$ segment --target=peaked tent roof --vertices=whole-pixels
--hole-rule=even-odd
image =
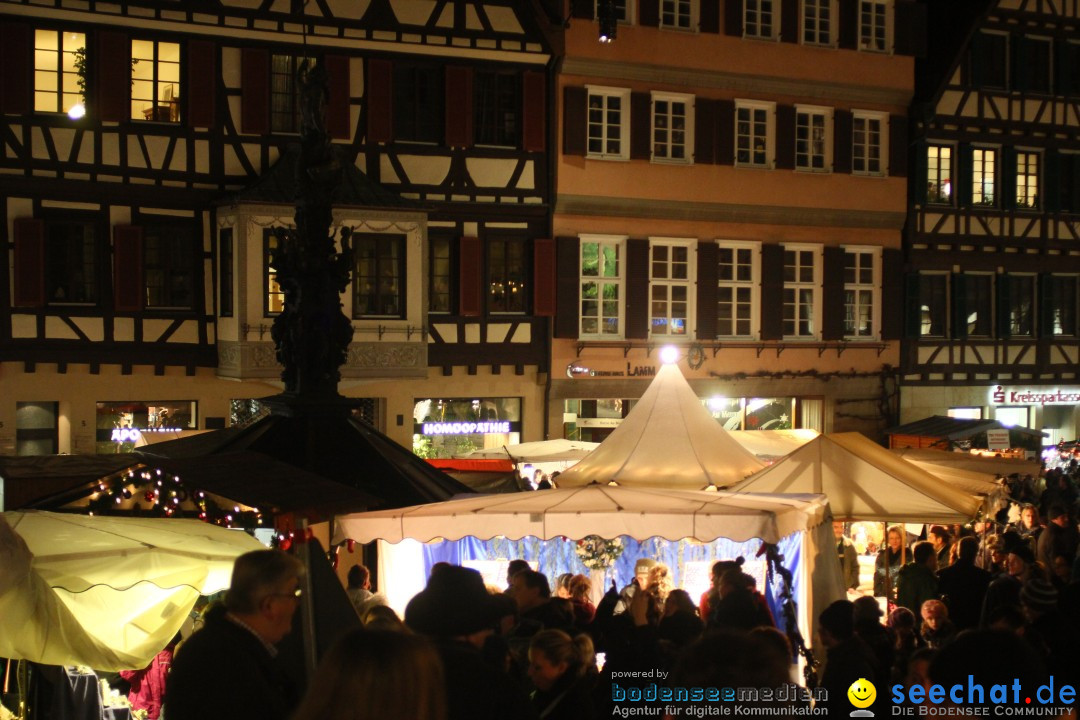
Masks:
[[[573,487],[597,483],[615,482],[620,486],[676,488],[683,490],[703,490],[709,486],[726,487],[763,468],[764,464],[735,441],[708,412],[676,366],[663,365],[641,398],[620,425],[589,455],[559,476],[559,487]]]
[[[739,492],[770,493],[825,493],[837,520],[920,522],[951,522],[972,519],[978,510],[981,500],[942,481],[924,470],[905,461],[859,433],[836,433],[820,436],[779,461],[730,489]]]

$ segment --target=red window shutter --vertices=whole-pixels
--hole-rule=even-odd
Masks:
[[[545,73],[529,71],[523,74],[523,147],[526,152],[543,152],[546,147],[546,92]]]
[[[130,40],[126,34],[112,31],[98,31],[97,36],[97,114],[102,121],[119,122],[130,119],[131,55]]]
[[[852,173],[853,148],[853,116],[850,111],[836,110],[834,116],[834,146],[833,171],[837,173]]]
[[[646,27],[658,27],[660,20],[660,0],[640,0],[639,5],[639,24]]]
[[[473,237],[462,237],[459,246],[460,287],[459,312],[462,316],[475,317],[483,315],[483,304],[482,281],[483,261],[481,244],[479,238]]]
[[[246,48],[241,52],[241,132],[248,134],[265,134],[269,132],[269,55],[266,50]]]
[[[650,159],[652,150],[652,104],[651,95],[646,92],[632,92],[630,104],[630,155],[631,159]]]
[[[142,227],[127,225],[116,225],[114,229],[113,245],[114,271],[114,309],[120,312],[134,312],[142,309],[144,292],[143,271],[143,254]]]
[[[587,152],[587,89],[579,86],[565,86],[563,93],[563,153],[567,155],[575,155],[584,156]]]
[[[2,23],[0,27],[0,67],[4,68],[0,76],[0,113],[9,114],[28,114],[31,110],[31,104],[33,68],[32,64],[33,48],[31,26],[20,23]]]
[[[697,317],[696,336],[699,341],[709,341],[715,339],[717,335],[717,298],[719,247],[714,241],[700,241],[698,247],[697,308]]]
[[[578,19],[590,20],[594,19],[594,6],[595,0],[571,0],[571,17]]]
[[[775,168],[780,169],[794,169],[796,160],[796,108],[791,105],[777,105],[776,110],[775,121],[776,129],[775,152]]]
[[[895,177],[906,177],[908,170],[908,117],[901,115],[891,115],[889,119],[889,166],[888,175]]]
[[[389,143],[392,139],[392,97],[393,65],[391,61],[379,59],[368,59],[367,64],[367,84],[365,90],[365,105],[367,116],[367,142]]]
[[[645,339],[649,337],[650,329],[650,251],[648,239],[638,238],[630,238],[627,242],[626,265],[626,317],[624,333],[627,339]]]
[[[795,43],[799,42],[799,7],[801,3],[797,0],[782,0],[781,4],[780,19],[780,38],[782,42]]]
[[[553,332],[555,337],[566,338],[578,338],[580,303],[579,305],[580,287],[580,247],[579,238],[570,236],[556,238],[556,252],[557,272],[556,276],[557,298],[557,313],[555,317]]]
[[[826,341],[843,340],[845,333],[845,308],[844,275],[845,251],[842,247],[824,247],[823,252],[823,277],[821,338]]]
[[[743,0],[725,0],[724,11],[725,20],[724,25],[724,31],[726,35],[740,37],[743,35]]]
[[[445,69],[445,122],[446,144],[451,147],[471,147],[473,143],[473,69],[468,67],[450,66]]]
[[[702,0],[699,12],[699,25],[701,33],[711,33],[716,34],[720,32],[721,13],[720,8],[720,4],[721,0]]]
[[[187,46],[188,63],[185,90],[187,97],[186,113],[190,125],[194,127],[212,127],[216,126],[217,48],[213,42],[202,40],[190,40]]]
[[[715,164],[716,135],[715,102],[709,99],[698,97],[695,101],[695,139],[694,160],[695,164]]]
[[[347,140],[351,139],[350,115],[351,102],[350,89],[350,59],[346,56],[328,55],[324,58],[329,80],[329,99],[326,114],[326,129],[332,138]]]
[[[550,239],[535,239],[534,244],[534,283],[533,314],[537,316],[552,317],[556,316],[556,272],[555,241]]]
[[[44,305],[45,289],[44,222],[33,218],[16,218],[14,222],[14,307],[40,307]]]

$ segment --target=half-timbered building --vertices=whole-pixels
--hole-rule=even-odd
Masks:
[[[114,452],[152,434],[221,427],[249,412],[248,400],[276,393],[280,370],[269,331],[283,301],[270,260],[278,228],[293,225],[299,117],[297,70],[308,60],[322,63],[330,76],[326,121],[345,180],[334,197],[334,226],[352,229],[353,282],[340,298],[355,332],[340,386],[344,395],[368,399],[366,416],[405,446],[417,436],[427,452],[514,441],[543,427],[553,286],[548,108],[553,58],[547,35],[550,18],[530,2],[437,0],[130,0],[124,3],[3,0],[0,4],[0,245],[0,453]]]
[[[908,155],[907,115],[914,88],[914,55],[923,50],[923,7],[905,0],[584,0],[573,3],[559,83],[558,183],[554,220],[559,284],[552,367],[551,424],[562,423],[565,435],[597,441],[618,424],[657,369],[659,347],[672,342],[680,349],[682,370],[716,417],[729,429],[811,428],[821,431],[857,430],[878,438],[895,406],[902,321],[895,311],[902,295],[901,238],[905,217]]]
[[[912,191],[907,231],[906,336],[902,360],[902,421],[914,421],[933,414],[1000,420],[1003,424],[1043,428],[1051,441],[1075,439],[1080,401],[1078,300],[1080,281],[1080,4],[1074,0],[996,0],[976,3],[931,3],[931,56],[919,63],[917,96],[914,106]]]

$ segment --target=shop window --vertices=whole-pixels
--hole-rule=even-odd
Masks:
[[[973,148],[972,153],[972,205],[994,206],[996,202],[996,182],[997,150],[988,148]]]
[[[180,45],[176,43],[134,39],[131,46],[132,68],[131,97],[131,118],[135,120],[150,120],[162,122],[180,122]]]
[[[565,438],[589,442],[601,442],[617,428],[633,408],[637,401],[633,399],[604,398],[600,399],[569,399],[564,402],[564,419],[563,430]]]
[[[458,456],[479,449],[500,447],[521,442],[521,398],[469,398],[463,399],[432,398],[416,400],[414,406],[413,452],[423,458],[446,458]]]
[[[880,256],[878,249],[863,249],[847,248],[844,255],[844,300],[845,304],[844,325],[844,337],[856,339],[868,339],[877,337],[876,320],[880,282],[878,260]]]
[[[629,158],[629,103],[630,91],[625,89],[588,87],[587,141],[587,153],[590,158],[624,160]]]
[[[744,0],[744,19],[743,23],[744,33],[746,37],[766,39],[770,39],[774,37],[776,25],[776,0]]]
[[[817,260],[821,248],[784,245],[783,298],[783,334],[785,338],[809,339],[817,336],[817,311],[820,283],[819,270],[820,264]]]
[[[694,29],[695,25],[694,11],[697,0],[662,0],[660,11],[660,27],[668,29],[689,30]]]
[[[687,241],[675,241],[653,240],[650,245],[650,331],[652,336],[687,337],[690,324],[690,303],[692,268],[691,244]]]
[[[1021,208],[1035,209],[1039,207],[1040,200],[1039,185],[1039,173],[1040,155],[1035,152],[1017,151],[1016,156],[1016,207]]]
[[[394,235],[352,234],[355,259],[353,317],[378,317],[401,318],[405,316],[405,235]]]
[[[194,309],[196,287],[195,274],[198,237],[194,227],[188,224],[155,222],[144,224],[144,275],[146,286],[146,307],[151,308],[176,309]]]
[[[994,419],[1006,427],[1030,427],[1029,422],[1029,408],[1025,406],[1018,406],[1014,407],[1006,406],[999,406],[994,409]]]
[[[1080,277],[1073,275],[1052,275],[1047,278],[1049,285],[1048,295],[1051,306],[1048,310],[1050,321],[1050,331],[1053,335],[1074,337],[1078,335],[1077,318],[1077,312],[1080,284]]]
[[[886,130],[887,116],[879,113],[855,112],[853,118],[852,170],[854,174],[875,175],[883,175],[885,170],[883,162],[883,150],[886,146]]]
[[[758,243],[729,243],[721,241],[718,245],[717,331],[718,337],[752,337],[757,323],[757,287],[759,283],[759,261],[760,249]]]
[[[688,95],[679,95],[653,92],[652,97],[652,161],[687,163],[691,162],[691,150],[693,146],[693,97]]]
[[[775,430],[792,428],[795,404],[795,398],[734,398],[715,396],[701,400],[711,415],[727,430]]]
[[[445,95],[443,72],[441,66],[394,64],[394,88],[393,105],[394,139],[398,141],[409,141],[442,144],[444,137],[443,127]]]
[[[832,127],[830,110],[823,108],[796,107],[796,169],[805,171],[826,172],[830,170]]]
[[[521,95],[521,78],[519,74],[488,71],[478,71],[474,78],[474,102],[475,144],[480,145],[507,147],[515,147],[519,146]]]
[[[223,228],[219,234],[219,250],[218,254],[219,268],[219,316],[224,317],[232,317],[234,312],[234,296],[233,292],[234,270],[233,265],[234,261],[233,228]]]
[[[429,313],[451,313],[453,308],[452,301],[454,296],[453,267],[451,248],[453,243],[449,237],[429,236]]]
[[[583,236],[580,243],[581,253],[581,296],[580,333],[581,337],[622,337],[622,319],[624,296],[623,260],[625,251],[625,238],[611,238]]]
[[[951,146],[931,145],[927,149],[927,202],[935,204],[952,204],[952,150]]]
[[[982,407],[954,407],[948,409],[947,416],[952,418],[982,420]]]
[[[300,89],[297,82],[297,71],[306,59],[302,56],[279,54],[273,54],[271,58],[270,79],[270,103],[271,131],[279,133],[299,133],[301,119],[300,106]],[[309,66],[314,60],[308,58]]]
[[[1035,277],[1031,275],[1009,275],[1000,277],[1000,282],[1007,282],[1008,314],[1008,326],[1011,337],[1030,337],[1034,335],[1034,315]]]
[[[527,241],[523,238],[491,238],[487,243],[488,297],[488,312],[493,313],[525,313],[528,308],[528,295],[530,289],[526,280],[529,276],[529,268],[526,257]]]
[[[810,45],[819,45],[828,46],[832,44],[833,22],[832,0],[803,0],[802,6],[803,10],[802,21],[803,43]]]
[[[98,272],[100,265],[99,257],[101,250],[97,223],[89,220],[75,219],[46,219],[45,257],[47,297],[49,304],[96,304],[99,300],[99,283]]]
[[[58,402],[16,402],[16,456],[42,455],[50,455],[58,453]]]
[[[891,3],[887,0],[859,0],[859,49],[874,52],[888,52],[890,48],[889,40],[890,34],[890,7]]]
[[[279,246],[280,240],[274,228],[265,228],[263,232],[263,256],[264,276],[266,280],[266,288],[264,312],[268,316],[275,315],[283,311],[285,299],[283,290],[277,281],[277,273],[272,264],[274,254]]]
[[[177,432],[197,429],[197,403],[193,401],[128,401],[124,402],[97,402],[96,445],[98,454],[115,454],[132,452],[135,448],[161,440],[174,438]]]
[[[85,33],[79,33],[36,29],[35,33],[34,60],[34,109],[38,112],[71,112],[76,105],[82,105],[85,101],[86,55]]]
[[[772,103],[752,103],[739,100],[736,105],[736,144],[735,165],[746,167],[772,167],[772,121],[776,106]]]
[[[942,338],[946,337],[948,329],[947,321],[948,315],[948,276],[944,274],[920,274],[918,280],[920,322],[919,337]]]

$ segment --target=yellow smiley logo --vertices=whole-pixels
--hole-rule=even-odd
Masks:
[[[849,700],[853,706],[860,709],[864,709],[870,706],[876,700],[876,688],[871,682],[864,678],[860,678],[853,683],[848,689],[847,694]]]

